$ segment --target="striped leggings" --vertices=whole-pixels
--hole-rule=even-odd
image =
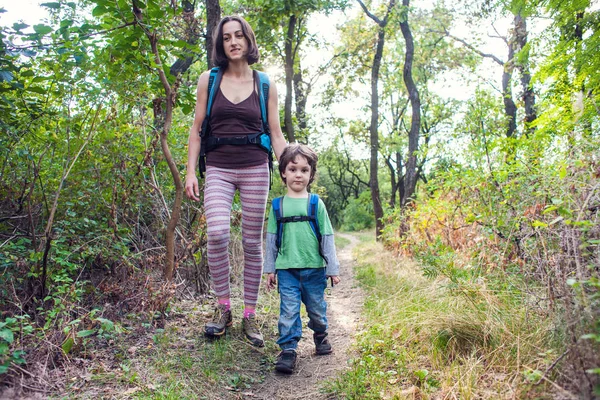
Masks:
[[[244,305],[255,308],[257,302],[262,270],[263,255],[262,250],[262,240],[264,216],[269,188],[269,172],[268,163],[263,165],[236,169],[229,169],[207,166],[204,196],[204,205],[207,223],[208,249],[208,264],[213,288],[218,298],[230,298],[230,267],[228,250],[230,238],[230,216],[235,190],[239,189],[242,208],[242,240],[244,255]]]

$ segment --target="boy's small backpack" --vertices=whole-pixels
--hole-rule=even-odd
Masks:
[[[283,228],[285,223],[300,222],[308,222],[318,241],[319,251],[320,256],[327,262],[327,260],[323,253],[321,241],[322,237],[319,226],[317,214],[318,210],[319,198],[318,194],[309,193],[307,215],[283,217],[283,197],[274,198],[272,201],[272,205],[276,220],[277,227],[276,242],[277,252],[279,252],[282,244]]]
[[[209,152],[222,145],[245,145],[249,144],[258,146],[268,154],[269,163],[269,167],[272,172],[273,164],[272,150],[267,110],[270,83],[268,75],[260,71],[255,71],[258,76],[258,90],[262,124],[262,132],[237,137],[219,138],[212,135],[209,121],[216,93],[218,92],[223,73],[219,67],[215,67],[210,70],[208,89],[207,110],[200,132],[201,144],[199,159],[199,168],[201,178],[206,170],[206,153]]]

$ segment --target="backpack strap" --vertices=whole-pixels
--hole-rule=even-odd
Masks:
[[[209,78],[207,108],[206,117],[210,117],[212,110],[212,108],[216,94],[219,89],[223,73],[219,67],[215,67],[211,69]]]
[[[283,219],[283,212],[282,207],[283,197],[277,197],[272,200],[272,205],[276,220],[277,229],[276,240],[277,253],[279,253],[282,244],[283,226],[284,222]]]
[[[261,71],[255,71],[258,76],[258,90],[260,105],[261,113],[261,117],[263,125],[263,132],[269,134],[268,115],[267,109],[269,96],[270,82],[269,78],[267,74]]]
[[[208,86],[208,93],[206,114],[202,124],[200,133],[201,141],[201,147],[199,157],[199,163],[200,177],[202,177],[206,169],[206,153],[208,150],[208,138],[210,135],[210,126],[209,122],[215,97],[220,85],[223,73],[219,67],[213,67],[210,72]]]
[[[255,71],[258,76],[258,87],[259,101],[261,112],[261,116],[263,131],[264,134],[260,136],[261,144],[261,148],[267,149],[270,175],[270,190],[272,185],[273,165],[273,158],[270,130],[268,122],[268,104],[270,85],[270,80],[267,74],[261,71]]]
[[[318,219],[318,211],[319,197],[317,194],[309,193],[308,209],[309,223],[317,239],[318,243],[319,253],[322,258],[327,262],[327,259],[324,255],[322,247],[322,236],[320,230]]]

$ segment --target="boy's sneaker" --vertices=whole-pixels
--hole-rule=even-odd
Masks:
[[[275,364],[275,369],[280,372],[290,374],[292,373],[295,367],[297,355],[295,349],[285,349],[277,356],[277,360]]]
[[[221,337],[226,331],[226,328],[232,326],[232,315],[231,310],[227,309],[227,306],[223,304],[219,304],[215,310],[212,321],[208,322],[205,326],[205,336],[213,338]]]
[[[255,315],[251,313],[247,318],[243,318],[242,323],[242,329],[246,338],[250,341],[251,344],[257,347],[264,347],[264,342],[263,337],[259,330]]]
[[[326,331],[322,333],[313,333],[313,337],[316,348],[316,355],[326,355],[332,353],[332,347],[327,338],[328,334]]]

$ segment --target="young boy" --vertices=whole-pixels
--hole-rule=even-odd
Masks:
[[[310,195],[307,189],[314,179],[318,158],[316,153],[306,145],[292,144],[284,149],[279,160],[279,170],[281,177],[287,188],[287,194],[282,198],[274,200],[270,210],[267,231],[267,246],[263,271],[267,276],[267,289],[274,289],[279,281],[278,287],[280,296],[279,338],[277,342],[282,351],[277,358],[275,369],[280,372],[292,373],[296,363],[296,349],[302,334],[302,325],[300,315],[301,301],[305,304],[309,319],[308,327],[314,331],[313,337],[318,355],[331,354],[332,349],[327,337],[326,303],[324,297],[328,277],[335,284],[339,283],[339,264],[335,251],[333,229],[323,202],[318,198],[316,221],[309,222]],[[274,204],[278,204],[281,211],[277,213],[274,208]],[[277,222],[277,214],[287,219]],[[278,238],[278,224],[282,232]],[[317,238],[317,232],[321,237],[320,244]]]

